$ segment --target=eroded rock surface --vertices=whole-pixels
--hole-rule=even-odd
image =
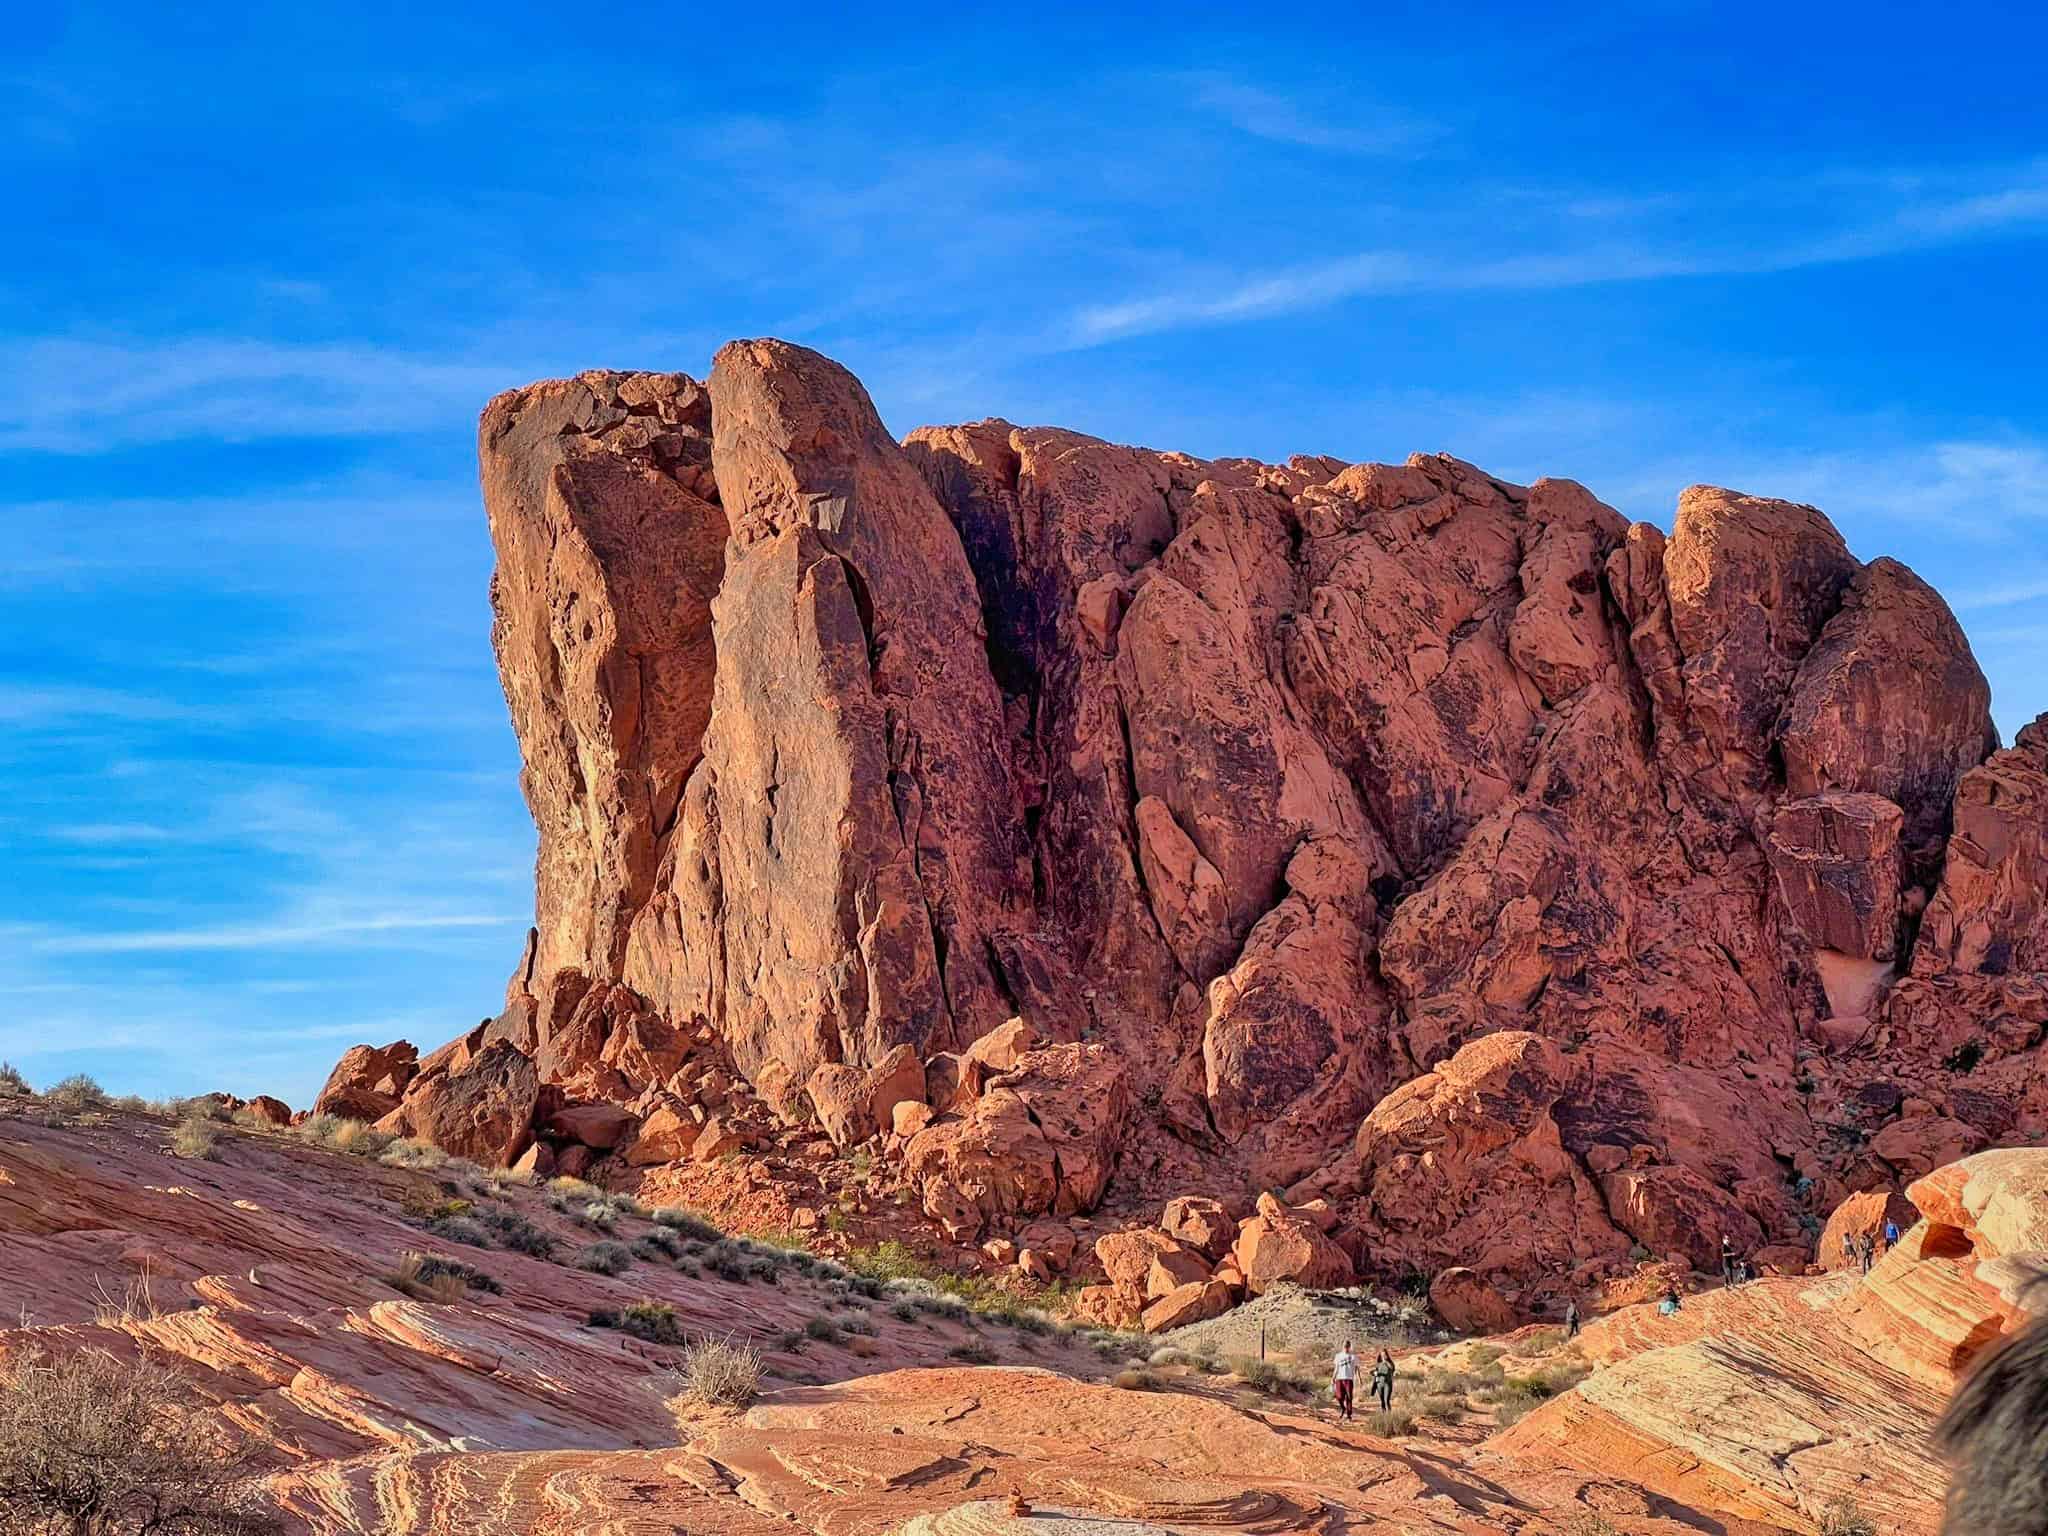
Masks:
[[[1517,1306],[1637,1244],[1711,1261],[1700,1234],[1782,1249],[1853,1190],[1893,1188],[1943,1153],[2047,1130],[2048,724],[1995,754],[1985,683],[1947,606],[1895,561],[1859,562],[1820,510],[1703,485],[1683,493],[1671,531],[1629,522],[1572,481],[1515,485],[1441,454],[1394,465],[1199,459],[993,420],[890,437],[855,378],[805,348],[752,340],[722,349],[704,386],[680,375],[590,374],[501,396],[484,415],[484,492],[499,552],[497,646],[541,841],[535,930],[499,1015],[466,1049],[508,1041],[574,1102],[617,1102],[694,1159],[761,1144],[771,1120],[823,1114],[835,1141],[906,1161],[928,1216],[963,1239],[1101,1201],[1150,1221],[1168,1195],[1329,1194],[1346,1254],[1370,1274],[1463,1263]],[[1014,1017],[1035,1046],[1098,1053],[1024,1095],[972,1049]],[[1970,1128],[1962,1142],[1891,1127],[1927,1115]],[[1516,1055],[1512,1090],[1487,1089],[1489,1052]],[[869,1076],[891,1059],[904,1070],[881,1106]]]

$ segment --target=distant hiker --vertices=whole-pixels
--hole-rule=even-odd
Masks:
[[[1577,1337],[1580,1327],[1580,1313],[1575,1299],[1567,1301],[1564,1317],[1567,1341]]]
[[[1669,1287],[1657,1306],[1660,1315],[1669,1317],[1682,1309],[1682,1301],[1675,1285]]]
[[[1390,1411],[1396,1375],[1396,1366],[1390,1354],[1383,1349],[1376,1359],[1371,1375],[1371,1385],[1382,1413]]]
[[[1860,1236],[1858,1240],[1858,1257],[1862,1274],[1868,1275],[1872,1269],[1874,1257],[1874,1242],[1871,1236],[1867,1233]]]
[[[1845,1264],[1854,1263],[1857,1258],[1857,1249],[1853,1235],[1846,1229],[1841,1236],[1842,1253]]]
[[[1887,1251],[1896,1246],[1900,1239],[1900,1231],[1895,1220],[1888,1217],[1884,1225],[1883,1240]]]
[[[1359,1361],[1353,1350],[1352,1341],[1347,1340],[1335,1357],[1333,1363],[1333,1393],[1341,1418],[1349,1422],[1353,1416],[1353,1401]]]
[[[1734,1282],[1735,1251],[1731,1240],[1724,1232],[1720,1241],[1720,1255],[1724,1284],[1732,1286]]]
[[[1749,1261],[1745,1258],[1738,1257],[1735,1262],[1735,1284],[1739,1286],[1747,1284],[1754,1277]]]

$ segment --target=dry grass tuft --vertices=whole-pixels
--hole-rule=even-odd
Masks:
[[[761,1354],[749,1343],[733,1339],[707,1336],[688,1342],[678,1373],[679,1389],[669,1400],[680,1421],[684,1409],[701,1406],[740,1406],[751,1400],[758,1388],[762,1372]]]

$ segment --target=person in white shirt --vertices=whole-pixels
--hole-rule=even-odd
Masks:
[[[1348,1339],[1333,1360],[1333,1392],[1341,1417],[1347,1421],[1353,1418],[1353,1402],[1358,1372],[1358,1359],[1353,1350],[1353,1342]]]

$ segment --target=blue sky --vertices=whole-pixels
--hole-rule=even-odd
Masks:
[[[588,366],[702,369],[726,337],[776,333],[832,352],[862,375],[892,428],[995,414],[1205,454],[1456,452],[1508,477],[1574,476],[1629,514],[1666,523],[1681,485],[1706,480],[1819,503],[1863,556],[1898,555],[1944,590],[1974,640],[2005,735],[2048,706],[2048,115],[2037,82],[2048,22],[2025,9],[1739,6],[1267,9],[1261,26],[1211,25],[1202,8],[899,8],[848,27],[833,8],[571,10],[506,1],[493,7],[36,6],[10,13],[0,88],[0,519],[0,1052],[41,1082],[83,1068],[119,1091],[269,1090],[303,1103],[343,1046],[404,1035],[430,1046],[493,1010],[528,918],[532,840],[488,643],[488,542],[474,487],[474,415],[496,389]]]

